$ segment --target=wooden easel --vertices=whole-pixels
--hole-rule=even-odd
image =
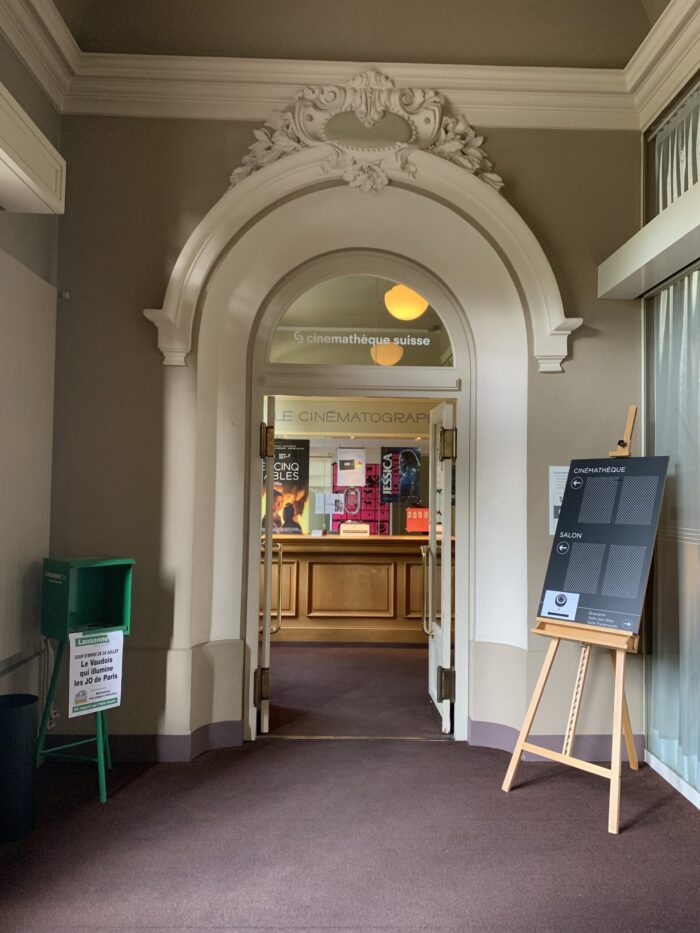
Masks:
[[[625,662],[627,653],[637,653],[639,642],[639,635],[606,628],[588,628],[578,624],[538,617],[533,632],[551,639],[502,787],[505,792],[510,791],[523,751],[609,779],[610,785],[608,831],[615,834],[619,833],[619,816],[621,773],[621,750],[623,734],[631,769],[638,770],[638,763],[624,689]],[[609,649],[614,673],[614,692],[611,764],[608,768],[572,756],[572,750],[591,649],[596,646]],[[581,646],[579,662],[562,750],[557,752],[527,741],[561,640],[578,642]],[[614,451],[609,452],[610,457],[629,457],[637,407],[633,405],[629,407],[624,435]]]

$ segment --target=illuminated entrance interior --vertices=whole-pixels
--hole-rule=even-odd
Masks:
[[[413,398],[319,398],[279,396],[275,398],[275,449],[272,516],[274,551],[270,592],[271,598],[270,731],[293,734],[298,717],[303,730],[318,728],[373,734],[378,710],[384,710],[397,733],[439,735],[442,727],[428,696],[428,637],[426,631],[431,453],[431,413],[440,400]],[[350,707],[369,689],[375,702],[357,706],[357,721],[350,721],[342,690],[315,693],[309,683],[308,665],[323,668],[327,663],[329,680],[344,684]],[[264,564],[261,560],[261,607],[264,603]],[[264,488],[261,512],[265,526],[266,498]]]
[[[280,450],[298,440],[308,445],[309,475],[308,496],[299,515],[303,532],[339,534],[342,526],[351,521],[369,523],[368,536],[385,536],[410,534],[416,531],[414,519],[407,524],[408,506],[427,506],[428,483],[430,410],[437,404],[436,400],[417,399],[306,398],[283,396],[276,399],[275,433]],[[339,460],[361,461],[354,475],[350,476]],[[280,501],[282,508],[288,502]]]

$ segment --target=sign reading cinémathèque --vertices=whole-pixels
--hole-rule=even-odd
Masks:
[[[638,633],[656,534],[669,457],[631,457],[623,459],[574,460],[570,463],[539,608],[538,617]]]

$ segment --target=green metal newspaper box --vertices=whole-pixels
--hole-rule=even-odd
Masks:
[[[38,736],[36,755],[37,765],[46,756],[97,763],[100,800],[104,803],[107,799],[106,771],[111,768],[111,755],[106,723],[106,706],[119,703],[121,692],[121,664],[122,636],[130,633],[133,558],[87,558],[60,560],[46,558],[43,571],[42,634],[58,641],[54,667]],[[72,641],[84,652],[81,666],[87,668],[104,662],[92,660],[101,653],[119,656],[119,673],[105,673],[106,667],[85,671],[86,679],[71,676],[71,684],[79,691],[74,706],[69,702],[69,716],[95,712],[95,737],[82,738],[60,745],[46,747],[47,729],[58,678],[66,648]],[[74,748],[95,743],[95,755],[74,754]],[[103,682],[116,680],[118,685],[109,696],[110,687],[105,691]],[[94,682],[100,682],[92,703],[88,694]],[[76,663],[80,662],[80,655],[76,653]],[[106,649],[99,647],[108,642]]]
[[[98,558],[65,560],[45,559],[43,575],[42,632],[46,636],[65,642],[71,632],[83,632],[93,629],[121,629],[126,636],[130,630],[132,573],[135,561],[130,558]]]

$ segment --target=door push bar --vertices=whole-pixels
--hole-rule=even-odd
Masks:
[[[270,635],[278,634],[282,626],[282,581],[283,559],[283,548],[281,542],[273,544],[272,549],[277,556],[278,575],[277,586],[277,608],[276,612],[277,618],[276,624],[270,628]],[[265,625],[261,624],[259,627],[259,634],[262,634]]]
[[[278,575],[277,584],[277,620],[276,625],[272,626],[270,630],[271,635],[277,634],[280,630],[282,626],[282,583],[283,561],[283,548],[281,543],[278,542],[272,546],[277,556]]]
[[[431,559],[431,552],[428,545],[422,545],[420,549],[422,561],[423,592],[422,605],[422,627],[425,634],[431,638],[433,635],[433,629],[429,617],[429,574]]]

